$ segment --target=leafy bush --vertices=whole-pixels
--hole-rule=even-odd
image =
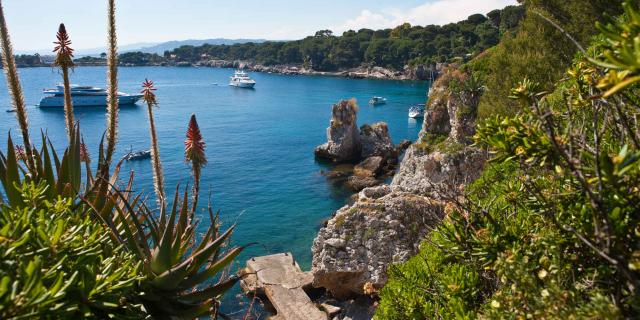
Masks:
[[[144,313],[133,303],[138,281],[143,279],[140,273],[141,262],[130,253],[118,246],[113,245],[103,227],[88,215],[74,207],[71,198],[58,198],[53,201],[46,200],[47,184],[36,185],[32,183],[17,187],[24,201],[22,205],[14,207],[0,206],[0,319],[36,318],[105,318],[109,317],[128,318],[140,318]]]
[[[543,89],[553,91],[553,85],[563,77],[564,70],[570,66],[574,56],[579,50],[567,36],[546,19],[550,20],[576,39],[584,47],[597,32],[595,25],[597,21],[606,21],[609,17],[619,15],[622,11],[621,6],[622,0],[601,0],[593,1],[571,0],[536,0],[525,2],[526,14],[519,26],[513,31],[505,34],[498,45],[474,60],[468,65],[487,87],[486,91],[480,101],[478,113],[479,119],[485,119],[495,114],[514,115],[520,110],[520,106],[508,98],[510,89],[525,77],[543,85]]]
[[[381,302],[376,317],[382,319],[506,318],[511,319],[598,319],[637,318],[640,314],[640,233],[640,192],[640,128],[635,120],[640,114],[639,89],[634,79],[637,63],[625,56],[636,53],[639,48],[627,45],[637,40],[640,12],[627,5],[625,18],[602,29],[607,30],[634,30],[634,34],[627,37],[615,32],[606,32],[588,51],[576,58],[562,82],[555,85],[550,92],[534,81],[525,80],[512,90],[510,97],[519,104],[521,112],[514,116],[494,116],[479,126],[476,137],[477,145],[489,149],[495,156],[481,178],[468,188],[466,196],[462,198],[455,194],[445,195],[449,215],[441,226],[437,227],[423,243],[420,253],[408,262],[391,268],[389,282],[381,291]],[[612,71],[629,78],[611,77]]]

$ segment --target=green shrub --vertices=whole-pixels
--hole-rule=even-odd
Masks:
[[[523,319],[611,319],[634,318],[640,317],[640,206],[640,145],[639,126],[635,120],[640,116],[639,87],[636,80],[637,62],[629,58],[640,50],[630,44],[637,40],[640,13],[627,5],[627,16],[605,30],[633,30],[634,37],[618,32],[606,32],[584,55],[577,58],[565,75],[566,80],[552,87],[551,93],[544,92],[546,86],[526,79],[511,91],[510,98],[520,105],[520,113],[515,116],[492,116],[477,128],[476,143],[492,152],[495,156],[479,180],[467,188],[464,199],[454,193],[445,197],[449,202],[449,216],[425,240],[418,255],[405,263],[391,268],[389,283],[380,291],[381,301],[376,317],[380,319],[437,319],[460,318]],[[612,71],[623,76],[612,79]]]
[[[622,0],[597,0],[593,1],[573,0],[535,0],[525,2],[526,16],[515,30],[504,35],[498,45],[469,63],[467,67],[473,71],[488,88],[480,100],[478,111],[479,119],[485,119],[495,114],[506,115],[514,115],[520,111],[520,105],[508,99],[510,89],[525,77],[542,84],[544,89],[552,91],[555,83],[562,79],[564,70],[570,66],[574,55],[580,50],[563,33],[539,15],[552,20],[585,47],[597,32],[596,22],[603,21],[622,12],[621,6]]]
[[[94,222],[88,214],[74,207],[70,199],[61,198],[51,201],[45,200],[46,185],[25,184],[18,189],[25,201],[22,206],[13,208],[0,204],[0,319],[38,318],[141,318],[142,311],[130,299],[135,295],[138,282],[142,279],[140,272],[141,262],[121,247],[114,246],[100,224]]]

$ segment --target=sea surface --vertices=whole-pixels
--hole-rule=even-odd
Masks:
[[[190,116],[195,113],[205,140],[208,163],[203,172],[201,199],[206,200],[210,191],[213,207],[220,210],[224,224],[237,224],[232,243],[240,245],[255,242],[238,260],[238,266],[251,256],[290,251],[305,271],[311,267],[311,243],[323,221],[344,204],[351,193],[345,189],[333,186],[320,173],[329,167],[314,160],[313,149],[325,141],[331,113],[331,105],[341,99],[356,98],[360,106],[358,125],[383,121],[388,123],[392,139],[397,143],[404,139],[416,140],[422,122],[407,118],[407,110],[412,105],[425,102],[429,82],[351,79],[319,76],[297,76],[261,73],[250,74],[258,82],[254,90],[234,88],[227,85],[232,69],[160,67],[119,67],[119,91],[137,93],[146,77],[156,82],[159,107],[154,109],[167,192],[172,193],[178,184],[183,187],[189,182],[190,170],[184,160],[184,138]],[[59,72],[51,68],[25,68],[19,70],[27,105],[32,138],[40,146],[39,132],[44,129],[60,152],[66,141],[63,109],[41,109],[34,106],[40,101],[42,88],[51,88],[62,80]],[[117,157],[121,157],[129,150],[148,149],[150,145],[146,105],[135,105],[120,108]],[[95,160],[99,141],[105,129],[105,108],[85,107],[75,109],[76,120],[80,121],[82,135]],[[6,152],[7,135],[10,130],[16,144],[21,140],[15,114],[4,112],[11,106],[4,76],[0,85],[0,147]],[[122,173],[135,172],[135,191],[153,196],[152,176],[150,160],[125,163]],[[71,76],[72,83],[106,87],[106,67],[76,67]],[[372,107],[366,104],[374,94],[388,98],[388,105]],[[205,225],[209,221],[208,215],[203,211],[200,217]]]

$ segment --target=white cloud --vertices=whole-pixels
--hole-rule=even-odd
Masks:
[[[419,6],[406,10],[391,9],[386,12],[374,12],[364,9],[357,18],[347,20],[342,26],[335,28],[338,33],[349,29],[356,30],[363,28],[375,29],[392,28],[406,22],[416,25],[425,25],[434,24],[439,25],[464,20],[470,15],[478,13],[485,14],[495,9],[502,8],[508,5],[512,5],[517,4],[516,0],[437,0],[433,1],[429,1]]]

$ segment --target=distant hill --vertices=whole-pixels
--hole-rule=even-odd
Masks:
[[[122,45],[119,45],[119,52],[122,53],[139,51],[145,53],[156,53],[163,56],[164,51],[169,51],[184,45],[200,46],[204,44],[219,45],[227,45],[247,43],[251,42],[260,43],[267,41],[264,39],[235,39],[215,38],[213,39],[209,39],[197,40],[193,39],[185,40],[177,40],[159,43],[153,43],[145,42]],[[106,47],[78,49],[74,52],[77,57],[88,56],[99,56],[101,53],[106,51]],[[37,53],[43,55],[50,55],[52,50],[44,49],[38,50],[16,50],[15,54],[33,54]]]
[[[170,51],[184,45],[200,46],[205,44],[216,45],[229,45],[247,43],[251,42],[256,43],[261,43],[267,41],[264,39],[234,39],[214,38],[216,39],[192,40],[182,40],[165,42],[153,45],[130,49],[122,50],[124,52],[139,51],[145,53],[156,53],[160,55],[163,55],[165,51]]]

